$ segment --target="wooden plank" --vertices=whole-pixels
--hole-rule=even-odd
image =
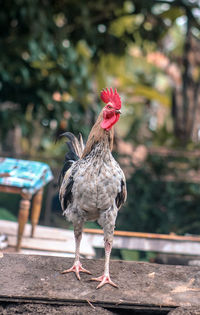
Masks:
[[[159,234],[147,233],[133,232],[119,231],[115,231],[114,235],[113,248],[117,248],[120,249],[124,248],[132,250],[152,251],[156,252],[165,253],[183,254],[186,255],[200,255],[200,237],[196,236],[184,236]],[[90,243],[95,247],[102,247],[102,237],[103,231],[96,229],[84,229],[84,232],[88,235]]]
[[[188,255],[200,255],[200,242],[180,241],[158,240],[154,239],[150,239],[134,238],[134,243],[132,239],[128,239],[121,241],[123,240],[119,237],[114,237],[115,248],[120,248],[123,246],[128,249],[140,250],[145,251],[150,251],[162,253],[169,253]]]
[[[114,235],[119,236],[127,237],[148,238],[153,239],[176,240],[183,241],[200,242],[200,236],[187,236],[189,235],[184,236],[173,234],[168,234],[146,233],[141,232],[123,231],[118,231],[114,231]],[[40,238],[65,240],[73,235],[73,230],[70,230],[58,228],[43,226],[38,225],[35,234],[35,238]],[[0,231],[3,233],[8,233],[11,235],[16,235],[18,226],[18,223],[5,220],[0,220]],[[103,229],[91,229],[85,228],[83,233],[90,234],[99,234],[103,235]],[[26,224],[24,235],[29,237],[31,232],[31,224]]]
[[[145,233],[119,231],[115,231],[113,246],[113,248],[122,249],[149,251],[164,253],[169,253],[189,255],[200,255],[200,237],[196,236],[185,236]],[[74,240],[73,231],[55,228],[37,226],[34,239],[29,239],[28,237],[31,231],[31,225],[27,223],[25,230],[23,242],[23,247],[28,248],[61,252],[65,251],[70,253],[74,252]],[[95,229],[84,229],[81,245],[81,254],[87,257],[94,257],[95,253],[93,247],[101,248],[104,246],[103,237],[103,231]],[[15,245],[13,237],[15,237],[17,233],[17,224],[18,223],[0,220],[0,231],[8,235],[9,237],[9,244]]]
[[[116,308],[144,310],[148,311],[153,309],[157,312],[164,310],[169,310],[175,307],[183,306],[200,307],[200,285],[199,281],[200,271],[199,267],[161,265],[139,262],[111,261],[111,278],[119,285],[118,289],[107,285],[96,291],[97,282],[90,281],[91,276],[86,274],[81,274],[81,281],[78,281],[73,273],[63,275],[59,272],[64,269],[69,268],[72,264],[73,260],[68,258],[41,256],[33,256],[10,254],[6,254],[0,260],[0,274],[1,278],[0,295],[0,300],[9,302],[16,301],[21,302],[28,301],[32,303],[52,303],[62,305],[68,304],[83,305],[88,305],[88,301],[94,305]],[[92,272],[94,277],[102,273],[104,262],[101,260],[82,260],[83,266]]]
[[[70,239],[66,241],[52,240],[40,239],[40,240],[33,238],[25,238],[25,236],[22,240],[22,245],[21,247],[25,249],[33,249],[50,251],[59,252],[63,252],[74,253],[74,238]],[[81,243],[81,252],[80,250],[81,255],[88,257],[93,257],[96,255],[95,254],[94,250],[90,244],[84,240]],[[8,242],[9,246],[15,247],[17,239],[17,237],[15,236],[8,236]]]
[[[29,255],[41,255],[48,256],[65,257],[74,257],[74,253],[72,254],[73,253],[59,252],[49,251],[43,250],[45,251],[40,250],[28,249],[22,249],[20,252],[20,254]]]
[[[175,233],[170,234],[166,234],[150,233],[139,232],[123,231],[116,230],[115,232],[114,230],[114,235],[119,236],[131,237],[144,238],[157,239],[174,240],[191,241],[200,242],[200,236],[182,236],[174,234]],[[91,229],[85,228],[84,231],[85,233],[94,234],[103,234],[103,230],[101,229]]]
[[[121,249],[126,248],[124,249],[136,250],[147,251],[151,251],[163,253],[170,253],[188,255],[200,255],[200,242],[183,241],[179,241],[159,239],[152,239],[136,237],[123,237],[114,235],[113,248]],[[96,234],[88,234],[88,241],[93,247],[102,248],[102,235],[100,234],[94,235]]]
[[[73,230],[61,229],[59,228],[49,227],[37,225],[34,236],[34,238],[43,239],[48,239],[61,240],[65,241],[67,239],[71,239],[73,236]],[[17,235],[18,223],[5,220],[0,220],[0,232],[3,233],[10,235]],[[26,237],[30,237],[31,233],[31,224],[26,224],[24,232],[24,236]]]
[[[54,252],[61,253],[74,253],[75,249],[74,235],[73,231],[66,230],[62,229],[37,226],[36,229],[34,238],[30,238],[31,228],[31,224],[26,224],[24,234],[22,241],[22,249],[30,249]],[[14,247],[16,246],[17,238],[17,234],[18,222],[12,222],[4,220],[0,220],[0,232],[5,233],[8,237],[8,242],[9,246]],[[88,241],[88,237],[84,234],[81,243],[80,254],[85,257],[90,258],[95,256],[95,252],[92,246]]]
[[[23,186],[21,189],[20,187],[10,186],[0,185],[0,192],[11,193],[17,194],[21,194],[23,191]]]
[[[147,233],[142,232],[122,231],[117,231],[118,230],[114,231],[114,236],[133,237],[142,238],[157,239],[172,240],[183,241],[200,242],[200,236],[187,236],[189,235],[184,236],[173,234],[169,234]],[[69,230],[65,229],[50,227],[38,225],[35,234],[35,238],[40,238],[65,240],[73,235],[73,230]],[[0,220],[0,231],[3,233],[8,233],[11,235],[16,235],[18,226],[18,223],[5,220]],[[103,235],[103,229],[90,229],[86,228],[82,231],[87,234],[99,234]],[[31,224],[26,224],[24,235],[29,237],[31,232]]]

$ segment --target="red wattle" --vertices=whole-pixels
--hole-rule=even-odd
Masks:
[[[115,114],[115,116],[114,114],[111,118],[107,119],[105,117],[101,123],[101,127],[106,130],[110,130],[114,124],[118,121],[120,116],[119,114]]]

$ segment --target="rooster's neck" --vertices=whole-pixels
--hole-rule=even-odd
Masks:
[[[101,124],[103,117],[103,112],[101,112],[96,122],[90,132],[85,148],[83,152],[82,158],[86,157],[94,149],[96,145],[101,144],[101,146],[100,146],[102,150],[106,150],[112,151],[113,145],[114,130],[113,127],[108,131],[103,129],[100,124]]]

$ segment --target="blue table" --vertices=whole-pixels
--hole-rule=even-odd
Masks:
[[[16,248],[18,252],[20,250],[23,233],[25,225],[28,219],[30,207],[32,202],[31,220],[32,228],[31,236],[33,237],[34,235],[35,228],[38,222],[40,214],[42,201],[43,191],[43,187],[54,178],[53,177],[50,167],[45,163],[34,161],[22,160],[10,158],[6,158],[0,157],[0,192],[6,192],[11,193],[20,194],[22,198],[20,202],[18,218],[18,232]]]

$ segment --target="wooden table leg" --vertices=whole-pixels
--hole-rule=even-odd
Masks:
[[[24,230],[25,224],[26,224],[28,219],[30,206],[30,202],[31,196],[29,195],[24,195],[23,194],[22,199],[20,202],[20,206],[18,218],[18,232],[17,241],[16,250],[19,251],[21,247],[21,243]]]
[[[35,228],[38,223],[39,218],[40,216],[42,201],[43,193],[43,189],[41,189],[34,195],[32,203],[31,220],[32,228],[31,237],[33,237],[34,236]]]

